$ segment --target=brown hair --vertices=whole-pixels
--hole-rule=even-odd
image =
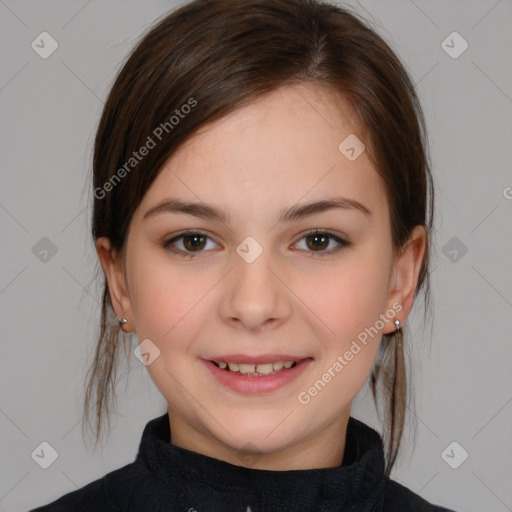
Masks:
[[[92,238],[109,237],[112,247],[123,254],[128,227],[133,214],[164,164],[178,147],[201,127],[282,86],[308,82],[330,89],[350,101],[363,133],[358,133],[384,182],[390,210],[393,247],[396,255],[406,243],[414,226],[423,225],[427,231],[427,248],[420,272],[416,291],[424,290],[426,314],[430,296],[429,269],[434,192],[427,150],[427,137],[422,109],[410,77],[388,44],[366,23],[348,9],[325,2],[308,0],[194,0],[164,17],[144,35],[128,57],[113,84],[100,120],[95,140],[93,160],[94,208],[92,222]],[[386,462],[386,474],[390,472],[400,447],[409,396],[403,347],[393,338],[404,335],[400,329],[399,334],[384,335],[370,384],[378,411],[380,393],[383,398]],[[110,423],[110,404],[115,397],[115,376],[119,349],[123,345],[128,356],[127,336],[118,327],[107,284],[104,280],[100,330],[93,363],[89,369],[84,411],[87,422],[95,406],[97,443],[105,412]],[[156,136],[161,135],[156,146],[139,161],[131,161],[134,152]]]

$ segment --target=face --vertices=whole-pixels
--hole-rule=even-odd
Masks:
[[[128,318],[127,330],[134,330],[153,355],[159,353],[146,368],[168,404],[173,443],[242,466],[247,454],[254,468],[282,469],[333,466],[342,462],[344,437],[352,401],[369,376],[377,355],[382,334],[394,331],[396,318],[403,324],[410,310],[424,245],[424,232],[415,229],[415,238],[398,258],[393,257],[389,212],[384,185],[366,152],[351,160],[338,148],[347,136],[360,133],[348,104],[328,92],[311,85],[284,87],[200,130],[170,158],[148,191],[131,221],[126,246],[125,275],[114,252],[108,253],[108,240],[97,240],[98,253],[106,273],[116,314]],[[203,208],[185,207],[183,203],[199,203]]]

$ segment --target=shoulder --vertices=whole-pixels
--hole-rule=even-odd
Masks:
[[[109,473],[102,477],[74,491],[70,492],[47,504],[31,510],[28,512],[109,512],[125,510],[129,502],[132,491],[138,487],[137,484],[144,480],[146,475],[134,463],[130,463]]]
[[[104,477],[103,477],[79,489],[64,495],[52,502],[29,511],[30,512],[84,512],[92,510],[96,510],[102,512],[112,511],[107,502],[104,491]]]
[[[387,512],[409,512],[413,510],[416,512],[455,512],[455,511],[436,505],[430,503],[404,486],[393,480],[389,480],[386,494],[385,503],[383,510]]]

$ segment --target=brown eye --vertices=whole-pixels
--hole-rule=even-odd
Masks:
[[[312,234],[305,237],[307,241],[307,246],[314,250],[323,250],[328,247],[329,243],[329,237],[324,234]]]
[[[193,251],[199,250],[203,249],[206,244],[206,237],[198,234],[188,235],[183,236],[183,244],[186,250]]]
[[[351,243],[344,239],[332,233],[316,230],[305,234],[299,242],[305,241],[306,251],[314,254],[314,256],[325,256],[335,254],[344,248],[349,246]],[[333,241],[335,246],[328,250],[326,250],[331,244]]]
[[[184,257],[192,258],[203,252],[207,252],[203,249],[212,248],[207,246],[209,240],[215,247],[216,244],[205,234],[200,232],[191,231],[187,232],[184,232],[162,243],[163,248]]]

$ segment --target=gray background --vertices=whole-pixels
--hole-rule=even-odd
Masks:
[[[2,463],[0,479],[0,511],[23,511],[54,499],[134,460],[145,422],[165,412],[165,402],[136,358],[119,371],[118,410],[108,442],[93,452],[91,438],[83,440],[81,430],[83,380],[94,349],[101,294],[92,277],[96,258],[89,231],[91,193],[88,178],[94,132],[107,91],[121,62],[142,31],[177,4],[171,1],[24,1],[0,0],[0,85],[1,153],[0,224],[2,229],[0,292],[2,336],[0,422],[2,437]],[[512,68],[512,0],[349,1],[395,49],[416,81],[427,118],[438,201],[436,256],[433,263],[434,330],[416,333],[412,345],[416,400],[417,440],[409,435],[393,477],[428,500],[462,511],[512,511],[512,269]],[[45,440],[58,451],[58,459],[47,469],[42,469],[30,455]],[[42,59],[30,45],[45,30],[60,44],[50,58]],[[352,414],[377,427],[368,390],[358,396]],[[441,44],[455,30],[470,44],[459,58],[451,58]],[[453,440],[461,446],[449,453],[453,462],[466,450],[470,456],[455,470],[440,455]],[[45,257],[38,249],[46,236],[58,251]],[[411,331],[421,331],[419,308],[409,323]],[[450,45],[460,49],[460,40]]]

